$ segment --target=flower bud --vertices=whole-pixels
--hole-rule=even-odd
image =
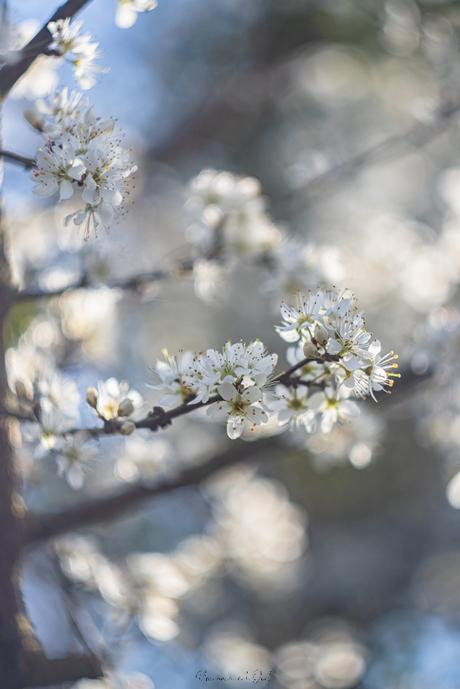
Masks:
[[[315,346],[310,342],[306,342],[303,348],[303,350],[304,356],[308,358],[309,357],[313,357],[317,355],[317,350]]]
[[[125,417],[129,416],[133,413],[134,409],[134,407],[133,403],[129,398],[125,398],[119,403],[118,410],[118,416],[121,417]]]
[[[15,390],[17,397],[21,400],[25,400],[30,401],[33,397],[33,392],[31,386],[26,384],[23,380],[17,380],[15,384]]]
[[[44,127],[44,122],[43,118],[36,108],[29,108],[24,111],[24,116],[27,122],[35,129],[40,132],[42,132]]]
[[[126,421],[124,422],[123,422],[119,429],[121,434],[124,435],[129,435],[133,433],[136,427],[133,421]]]
[[[97,390],[93,387],[89,387],[87,390],[86,395],[86,400],[89,406],[95,409],[97,405],[98,398],[98,394]]]

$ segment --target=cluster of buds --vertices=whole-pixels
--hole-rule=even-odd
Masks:
[[[123,435],[130,435],[136,428],[134,421],[130,418],[133,414],[142,404],[142,398],[137,391],[130,389],[129,384],[123,381],[121,383],[114,378],[110,378],[104,382],[99,382],[97,389],[93,387],[88,388],[86,394],[86,400],[88,404],[95,412],[100,419]]]

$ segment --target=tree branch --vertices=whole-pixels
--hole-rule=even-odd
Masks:
[[[75,282],[53,290],[29,289],[18,290],[13,296],[14,303],[29,301],[33,301],[58,297],[68,292],[83,289],[97,289],[100,287],[125,290],[140,291],[146,285],[164,281],[175,276],[185,275],[192,267],[190,262],[185,262],[178,266],[174,266],[171,270],[159,269],[148,272],[141,273],[117,280],[109,281],[102,284],[92,284],[90,276],[84,274]]]
[[[406,131],[387,138],[373,145],[354,156],[332,166],[323,172],[310,178],[302,185],[295,188],[287,194],[284,200],[290,205],[301,206],[306,202],[310,194],[321,193],[329,190],[331,185],[349,175],[355,174],[361,170],[368,164],[375,162],[393,154],[397,147],[411,145],[417,147],[426,145],[443,131],[453,117],[460,113],[460,101],[448,105],[441,109],[434,120],[427,124],[420,124]]]
[[[302,185],[290,191],[284,198],[283,203],[301,207],[307,202],[309,195],[325,192],[335,183],[348,175],[355,174],[369,163],[375,162],[393,153],[397,146],[410,144],[419,147],[427,144],[444,130],[444,128],[454,116],[460,113],[460,103],[454,103],[440,111],[437,118],[432,123],[419,125],[403,133],[394,135],[335,165],[308,180]],[[82,289],[95,288],[100,286],[117,289],[139,291],[146,285],[189,274],[193,269],[193,260],[186,260],[169,270],[159,269],[130,276],[126,278],[107,282],[100,285],[92,285],[90,276],[84,274],[75,282],[53,290],[29,289],[18,290],[12,294],[14,302],[32,301],[58,297],[68,292]],[[33,166],[35,160],[7,151],[0,151],[0,156],[29,168]]]
[[[51,35],[47,28],[49,22],[72,17],[87,4],[91,0],[68,0],[64,4],[59,7],[46,23],[22,50],[22,58],[13,63],[6,64],[0,70],[0,99],[4,98],[19,79],[27,70],[39,55],[45,53],[51,41]]]
[[[83,678],[90,679],[98,679],[103,676],[103,672],[100,661],[96,656],[90,655],[75,654],[56,659],[49,659],[44,655],[40,653],[33,653],[24,657],[24,670],[19,689],[24,689],[27,687],[49,687],[77,681]]]
[[[31,158],[9,151],[5,150],[0,150],[0,157],[8,161],[21,165],[27,169],[31,169],[35,164],[35,160]]]
[[[205,463],[185,470],[176,478],[164,479],[155,484],[140,482],[109,495],[90,499],[57,513],[37,515],[30,515],[25,521],[25,543],[29,545],[45,541],[69,532],[118,518],[130,510],[139,508],[148,499],[170,493],[179,489],[196,485],[220,470],[240,461],[254,461],[275,448],[279,448],[276,438],[262,439],[254,443],[237,442],[222,453],[214,457]]]
[[[209,406],[222,399],[219,394],[215,394],[206,401],[193,403],[193,397],[178,406],[166,411],[161,406],[156,406],[142,419],[133,422],[136,429],[148,429],[154,432],[169,426],[174,419],[195,411]],[[292,375],[307,364],[314,362],[322,363],[338,361],[340,356],[326,354],[316,357],[307,357],[276,376],[269,381],[270,385],[281,384],[288,387],[297,384],[299,379]],[[60,435],[65,436],[74,435],[78,433],[85,433],[90,437],[95,438],[105,435],[111,435],[120,433],[122,425],[130,419],[122,416],[111,420],[103,420],[105,425],[87,428],[74,428],[64,431]],[[22,413],[17,416],[13,411],[10,415],[20,419],[26,418]],[[311,384],[306,380],[306,385]],[[7,410],[4,415],[8,415]],[[37,418],[37,423],[41,420]]]

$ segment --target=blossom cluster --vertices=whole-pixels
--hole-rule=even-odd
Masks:
[[[92,387],[87,389],[86,400],[90,407],[92,407],[99,418],[105,422],[110,422],[115,420],[119,420],[119,430],[124,435],[130,435],[136,427],[130,418],[135,411],[141,407],[143,402],[141,395],[136,390],[130,389],[129,384],[125,381],[119,381],[114,378],[110,378],[104,382],[99,382],[97,389]]]
[[[215,401],[208,409],[208,415],[216,419],[222,418],[227,420],[227,432],[230,438],[239,438],[244,431],[251,431],[258,425],[268,421],[268,410],[264,402],[263,388],[272,374],[277,362],[277,355],[267,353],[262,342],[257,340],[247,345],[240,342],[235,344],[227,343],[221,352],[211,349],[195,356],[190,352],[185,352],[176,357],[165,353],[165,361],[158,361],[155,370],[161,382],[153,387],[166,393],[159,402],[164,405],[173,405],[178,402],[187,403],[188,401],[206,404]]]
[[[277,377],[274,372],[278,356],[267,352],[263,343],[258,340],[250,343],[227,343],[221,351],[210,349],[202,353],[182,352],[178,357],[165,353],[164,361],[158,361],[155,369],[158,380],[154,387],[163,392],[160,405],[195,404],[207,405],[210,418],[226,420],[228,436],[233,439],[254,431],[256,427],[267,423],[274,416],[281,427],[302,427],[307,433],[319,429],[325,433],[330,432],[336,423],[345,421],[359,413],[355,400],[369,396],[376,400],[375,393],[379,391],[389,391],[399,374],[395,372],[397,355],[392,352],[382,356],[380,343],[366,330],[364,316],[358,309],[352,293],[331,288],[299,296],[297,306],[283,304],[281,308],[282,322],[275,330],[290,346],[286,355],[292,368]]]
[[[129,152],[123,147],[113,119],[102,119],[96,116],[86,100],[78,93],[63,89],[47,102],[40,103],[28,119],[44,136],[44,144],[38,149],[35,165],[31,173],[35,184],[34,191],[41,196],[51,196],[58,194],[61,202],[78,196],[82,204],[75,212],[67,216],[66,221],[73,220],[74,224],[84,226],[85,238],[100,227],[107,227],[122,211],[129,191],[128,180],[136,169],[130,158]]]
[[[186,210],[191,220],[187,232],[188,240],[203,252],[214,257],[221,254],[228,258],[258,254],[271,249],[279,244],[282,238],[281,232],[272,222],[266,211],[266,205],[259,181],[254,178],[235,175],[228,172],[204,169],[189,184]]]
[[[320,283],[342,280],[343,274],[340,257],[336,247],[320,246],[291,239],[283,227],[276,225],[270,217],[260,183],[256,178],[206,168],[188,183],[185,211],[188,222],[185,236],[197,254],[193,271],[196,294],[206,300],[213,300],[221,289],[227,271],[241,266],[241,258],[267,272],[267,279],[262,284],[264,292],[268,290],[273,295],[292,296]]]
[[[97,41],[93,41],[89,33],[81,34],[82,22],[67,18],[49,22],[47,26],[52,38],[49,50],[62,57],[72,64],[76,81],[83,90],[90,89],[96,84],[96,74],[106,72],[104,68],[96,63],[101,55]]]

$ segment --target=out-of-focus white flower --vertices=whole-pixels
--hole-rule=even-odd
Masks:
[[[211,505],[215,520],[211,533],[218,542],[231,570],[251,584],[259,594],[276,590],[289,589],[299,576],[302,559],[307,543],[306,529],[307,519],[304,511],[290,501],[285,488],[278,482],[257,476],[246,466],[238,466],[223,472],[207,486],[206,491],[211,499]]]
[[[10,94],[14,98],[23,98],[34,99],[43,97],[52,93],[58,87],[58,78],[57,71],[59,67],[59,61],[54,57],[40,55],[13,87]],[[4,54],[3,59],[12,63],[22,58],[22,49],[40,28],[40,24],[37,20],[29,19],[10,29],[8,52]]]
[[[188,239],[206,255],[217,256],[224,256],[228,259],[235,257],[256,256],[272,250],[279,245],[282,239],[282,233],[273,223],[266,212],[264,200],[261,193],[260,183],[254,178],[233,175],[232,173],[206,169],[190,182],[186,209],[191,219],[187,233]]]
[[[127,438],[118,458],[115,469],[118,478],[123,481],[132,482],[139,480],[154,481],[166,477],[172,477],[180,471],[181,464],[165,436],[144,438],[138,434]]]
[[[311,397],[309,402],[311,409],[319,415],[319,421],[321,429],[324,433],[329,433],[335,424],[347,422],[351,418],[359,414],[358,405],[347,397],[348,393],[344,388],[340,388],[339,391],[327,387],[324,391],[314,393]]]
[[[87,444],[88,438],[87,434],[83,431],[72,435],[71,437],[59,438],[53,448],[53,453],[56,457],[58,471],[59,475],[64,476],[70,486],[75,489],[80,489],[84,482],[84,473],[87,463],[95,459],[97,455],[97,450],[92,446]]]
[[[251,432],[255,426],[268,422],[268,415],[262,400],[262,392],[258,387],[254,386],[245,389],[241,392],[232,384],[225,382],[218,386],[218,393],[222,397],[222,401],[217,402],[210,407],[207,412],[210,417],[217,420],[227,419],[227,434],[230,439],[234,439],[238,438],[245,432]]]
[[[75,382],[51,366],[36,372],[32,392],[28,397],[33,413],[37,420],[37,424],[25,424],[24,428],[26,440],[41,440],[41,447],[37,449],[40,455],[55,447],[58,437],[76,426],[79,421],[79,410],[80,396]]]
[[[125,381],[120,382],[114,378],[109,378],[104,382],[100,381],[98,384],[97,395],[95,401],[95,411],[101,419],[108,421],[122,417],[129,416],[142,405],[143,401],[141,396],[136,390],[130,389],[129,383]]]
[[[51,355],[45,353],[31,341],[23,337],[16,348],[9,348],[6,353],[6,366],[8,378],[8,382],[11,390],[21,398],[32,400],[34,393],[34,385],[40,375],[45,375],[46,371],[50,371],[54,370],[54,363]]]
[[[216,261],[198,258],[194,261],[193,268],[193,275],[195,291],[198,297],[209,302],[219,301],[223,294],[224,280],[227,274],[226,267]]]
[[[115,19],[116,25],[121,28],[130,28],[137,22],[137,16],[139,13],[151,11],[157,7],[157,0],[117,0],[117,5]]]
[[[311,243],[305,244],[297,240],[285,239],[270,253],[269,272],[269,278],[264,286],[278,298],[293,298],[300,292],[304,292],[324,282],[329,284],[342,281],[344,272],[338,248],[336,247],[315,245]]]
[[[107,603],[121,610],[129,609],[133,603],[130,586],[123,571],[101,553],[93,540],[79,536],[71,536],[60,539],[57,543],[57,552],[59,556],[62,569],[70,579],[84,585],[89,591],[97,591]]]
[[[92,290],[85,290],[68,293],[59,301],[59,311],[65,336],[74,342],[81,343],[86,358],[106,363],[110,357],[114,357],[117,328],[117,304],[120,298],[120,292],[114,289],[101,288]],[[101,329],[101,321],[105,323]]]
[[[49,47],[63,57],[73,65],[76,80],[81,88],[85,90],[91,88],[96,82],[96,74],[108,71],[96,64],[97,59],[101,56],[97,43],[91,40],[91,34],[81,34],[82,22],[78,21],[73,21],[69,18],[56,20],[49,23],[47,27],[52,37],[52,41]]]
[[[349,423],[336,425],[332,428],[331,433],[324,434],[319,427],[318,432],[306,435],[303,431],[289,437],[292,442],[302,448],[306,446],[315,466],[322,471],[328,468],[349,463],[357,469],[364,469],[370,464],[380,448],[385,425],[380,416],[370,412],[365,407],[360,409],[360,414],[349,419]]]
[[[314,421],[315,413],[310,409],[308,397],[309,394],[308,387],[302,385],[289,388],[282,385],[276,386],[273,398],[267,403],[270,410],[276,412],[280,424],[283,425],[287,424],[291,427],[302,427],[309,432],[314,429]]]

